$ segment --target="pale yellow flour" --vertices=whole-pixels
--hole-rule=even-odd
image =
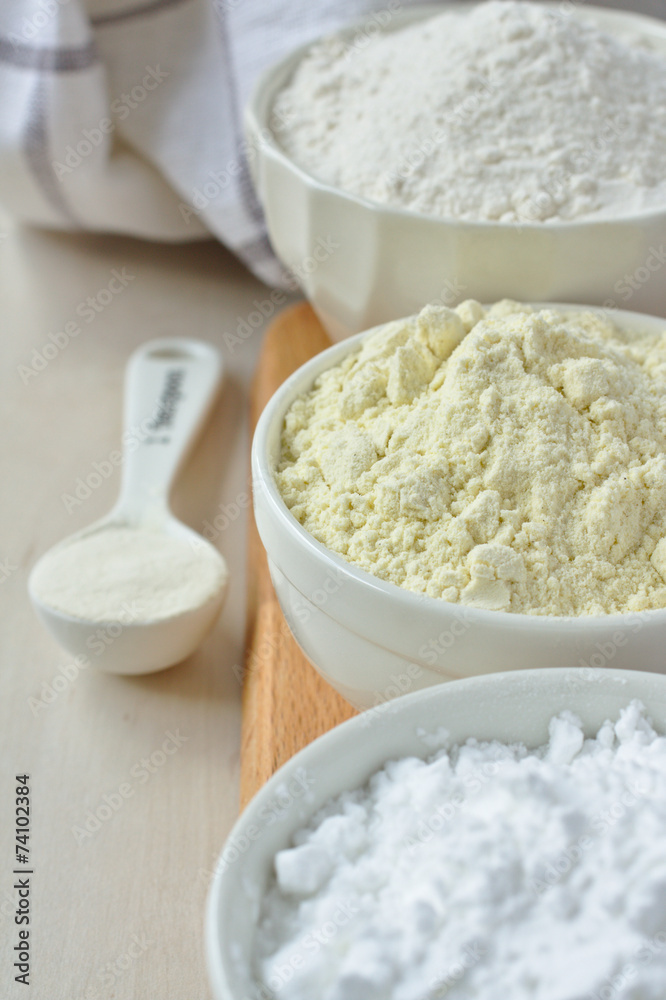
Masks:
[[[418,316],[384,326],[338,366],[321,375],[310,392],[295,402],[286,416],[277,481],[284,500],[297,520],[324,545],[375,576],[413,591],[476,607],[534,614],[588,615],[666,607],[666,322],[664,335],[630,334],[590,311],[570,314],[503,301],[488,310],[469,300],[454,310],[428,306]]]

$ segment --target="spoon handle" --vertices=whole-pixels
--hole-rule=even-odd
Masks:
[[[134,521],[144,520],[152,512],[159,516],[166,512],[171,485],[181,463],[209,412],[221,384],[223,369],[221,353],[209,343],[187,338],[165,338],[147,342],[131,355],[126,370],[123,445],[123,470],[120,496],[115,511]]]

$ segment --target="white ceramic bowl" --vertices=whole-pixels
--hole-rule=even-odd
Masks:
[[[425,302],[438,301],[450,306],[467,297],[490,302],[507,296],[524,301],[538,300],[582,302],[666,315],[666,284],[657,272],[661,268],[659,250],[666,238],[666,210],[599,222],[509,224],[435,219],[404,209],[390,208],[344,192],[318,180],[294,164],[281,147],[273,129],[272,110],[276,94],[285,86],[308,47],[304,46],[265,73],[257,85],[245,116],[250,148],[258,153],[251,160],[254,179],[266,216],[270,239],[278,256],[295,275],[333,339],[337,339],[418,310]],[[666,52],[666,23],[628,12],[608,11],[583,3],[566,5],[566,16],[590,20],[619,37],[648,38],[654,46]],[[467,4],[456,3],[410,8],[392,16],[386,30],[395,29],[448,8],[464,17]],[[627,285],[625,276],[633,276],[634,290]],[[343,33],[352,38],[358,26]],[[559,1],[551,6],[562,12]]]
[[[633,697],[643,701],[658,731],[666,731],[666,677],[638,672],[558,669],[496,675],[457,682],[430,692],[419,692],[348,721],[308,746],[278,771],[251,802],[232,831],[219,858],[209,894],[206,918],[206,953],[214,1000],[253,1000],[261,996],[250,977],[250,960],[260,903],[273,870],[272,865],[276,852],[290,845],[292,837],[329,798],[362,785],[389,760],[407,756],[427,757],[430,752],[416,730],[434,732],[443,725],[457,743],[473,736],[482,740],[521,741],[532,749],[548,741],[548,720],[566,708],[580,716],[587,736],[593,736],[606,718],[614,718]]]
[[[283,613],[299,645],[322,676],[355,706],[364,709],[403,693],[454,679],[503,670],[566,666],[635,668],[662,672],[666,670],[666,609],[635,613],[570,618],[531,615],[476,609],[417,594],[383,581],[354,566],[313,538],[294,518],[280,496],[274,476],[280,453],[280,440],[285,413],[296,398],[310,389],[317,376],[356,348],[373,330],[342,342],[316,356],[285,381],[266,406],[257,426],[251,454],[256,524],[268,556],[270,572]],[[666,321],[636,313],[615,312],[612,319],[623,328],[663,333]],[[580,306],[557,306],[577,311]]]

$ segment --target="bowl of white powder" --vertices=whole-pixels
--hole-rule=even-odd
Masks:
[[[552,305],[524,305],[506,299],[488,308],[469,300],[454,309],[428,306],[419,313],[338,343],[303,366],[276,392],[259,419],[252,450],[255,516],[281,607],[293,634],[315,667],[350,702],[363,709],[417,688],[492,671],[564,666],[611,667],[664,671],[666,635],[666,321],[637,314]]]
[[[666,313],[666,283],[658,276],[666,261],[666,25],[655,19],[573,3],[490,2],[445,4],[402,11],[392,4],[353,28],[301,49],[263,75],[246,114],[252,170],[274,249],[298,281],[335,340],[416,310],[424,301],[452,305],[469,296],[487,302],[506,296],[529,301],[576,301],[662,314]]]
[[[468,680],[410,695],[344,723],[293,757],[254,798],[232,831],[216,865],[208,902],[205,941],[214,1000],[468,1000],[491,997],[611,1000],[661,1000],[666,973],[666,678],[649,673],[578,669],[513,673]]]

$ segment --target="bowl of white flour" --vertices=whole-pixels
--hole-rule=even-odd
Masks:
[[[343,724],[296,755],[254,798],[230,834],[216,866],[208,901],[205,944],[214,1000],[464,1000],[502,995],[517,1000],[631,997],[635,1000],[659,1000],[666,977],[666,844],[666,679],[651,673],[576,669],[504,674],[468,680],[408,696]]]
[[[448,680],[503,670],[566,666],[635,668],[663,672],[666,635],[666,320],[635,313],[502,301],[486,308],[471,299],[453,309],[429,305],[419,313],[338,343],[303,366],[273,396],[258,422],[252,451],[255,515],[281,608],[298,643],[324,678],[355,706],[366,709],[400,694]]]
[[[666,25],[654,19],[572,3],[489,2],[400,9],[396,5],[348,30],[299,50],[269,71],[258,84],[246,115],[254,178],[276,252],[297,279],[335,340],[413,311],[426,301],[452,306],[468,296],[487,302],[505,296],[536,301],[573,301],[666,314],[666,283],[658,276],[666,261]]]

